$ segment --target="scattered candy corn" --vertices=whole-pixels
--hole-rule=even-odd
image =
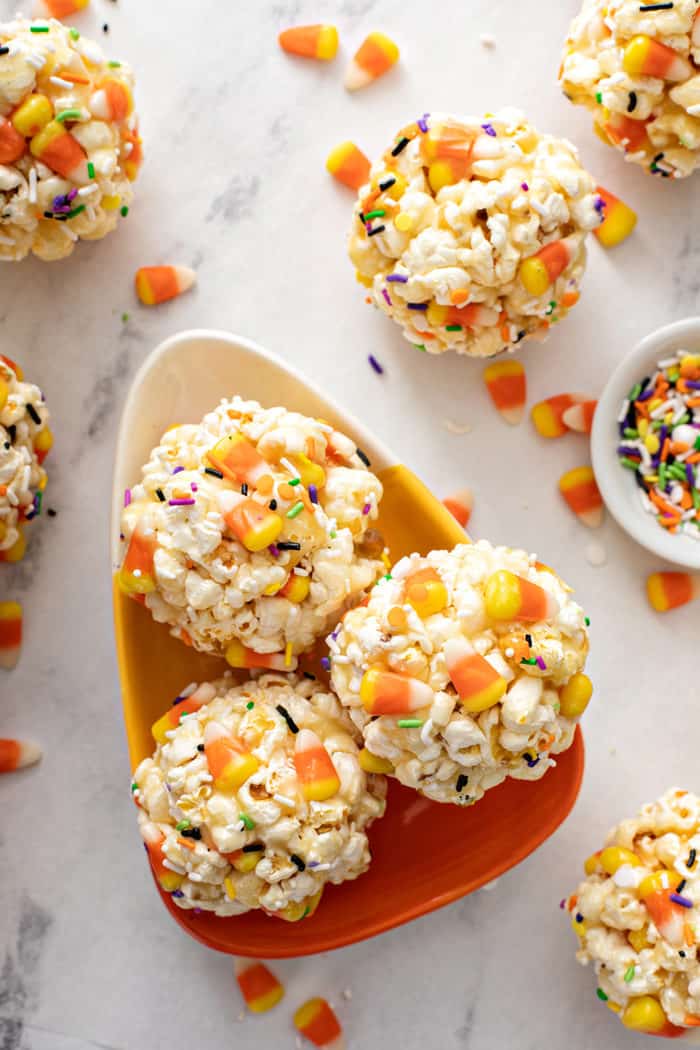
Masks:
[[[71,16],[85,9],[91,0],[36,0],[35,7],[35,15],[60,19]]]
[[[13,601],[0,601],[0,667],[9,670],[15,667],[19,658],[22,640],[23,612],[20,603]]]
[[[647,76],[674,81],[686,80],[692,75],[693,69],[690,63],[675,50],[648,36],[638,35],[631,40],[624,50],[623,59],[623,70],[631,76]]]
[[[633,231],[637,223],[637,215],[630,207],[614,195],[598,185],[597,193],[604,203],[603,220],[599,226],[594,230],[595,236],[604,247],[611,248],[623,242]]]
[[[675,871],[661,870],[645,877],[639,884],[638,893],[659,933],[673,947],[680,948],[685,941],[686,908],[673,899],[675,888],[678,882]]]
[[[357,190],[369,180],[370,163],[365,154],[351,141],[346,141],[333,148],[326,159],[326,167],[330,174],[339,181],[353,190]]]
[[[252,1013],[264,1013],[276,1006],[284,996],[284,987],[268,967],[262,962],[253,962],[249,960],[237,959],[235,963],[235,971],[236,979],[246,1004]]]
[[[231,794],[237,791],[248,778],[253,775],[259,767],[259,761],[245,746],[241,741],[229,734],[225,727],[215,722],[207,722],[204,734],[204,751],[209,771],[214,779],[214,784],[219,791]]]
[[[546,399],[534,405],[531,411],[531,417],[536,429],[541,436],[547,438],[554,438],[559,437],[567,433],[568,427],[563,421],[563,414],[572,406],[587,400],[583,395],[571,394],[559,394]]]
[[[488,709],[501,700],[506,691],[507,683],[488,661],[476,651],[466,638],[458,637],[447,640],[444,647],[444,654],[448,673],[463,706],[468,712],[478,712]]]
[[[562,414],[562,423],[571,430],[581,433],[590,433],[592,428],[594,414],[597,406],[597,400],[590,400],[581,402],[566,409]]]
[[[42,750],[36,743],[26,741],[0,738],[0,773],[6,773],[29,766],[38,762],[42,756]]]
[[[288,53],[308,58],[328,61],[334,58],[338,49],[338,33],[336,27],[332,25],[316,24],[312,25],[291,27],[281,32],[278,37],[278,41],[281,48]]]
[[[434,694],[430,686],[420,680],[377,668],[370,668],[364,673],[360,687],[360,700],[370,715],[395,715],[408,714],[422,707],[426,707],[433,703]]]
[[[485,611],[491,619],[507,621],[533,622],[549,619],[556,615],[559,609],[558,603],[552,594],[538,585],[507,570],[498,570],[487,579],[484,593]]]
[[[579,238],[573,235],[557,241],[550,242],[543,247],[535,254],[527,258],[521,263],[519,274],[521,282],[528,293],[534,296],[542,296],[548,289],[561,275],[575,256],[579,247]]]
[[[135,274],[135,286],[138,297],[143,304],[149,306],[156,305],[174,298],[188,290],[195,284],[196,278],[195,271],[186,266],[162,266],[142,267]]]
[[[345,86],[347,90],[354,91],[367,86],[387,72],[399,60],[399,48],[389,37],[380,32],[372,32],[366,38],[357,51],[347,70],[345,78]]]
[[[525,371],[521,363],[515,360],[508,360],[488,365],[484,371],[484,378],[488,392],[495,406],[509,425],[517,425],[522,420],[526,398],[526,378]]]
[[[472,491],[468,488],[464,488],[443,500],[443,504],[463,528],[467,526],[473,510],[474,499]]]
[[[603,518],[603,503],[592,468],[588,466],[584,466],[567,471],[559,480],[559,489],[566,502],[583,524],[590,528],[596,528],[601,525]]]
[[[301,729],[296,735],[294,761],[296,771],[304,798],[308,801],[323,801],[335,795],[340,787],[340,781],[330,756],[317,735],[310,729]]]
[[[280,671],[292,671],[296,669],[298,661],[295,655],[289,658],[283,653],[259,653],[246,647],[239,640],[234,640],[229,645],[225,654],[225,658],[229,665],[235,668],[244,668],[248,669],[261,668]]]
[[[648,576],[646,583],[647,596],[649,603],[656,612],[664,613],[688,603],[700,596],[700,577],[681,572],[658,572]]]
[[[298,1031],[315,1046],[328,1050],[342,1050],[344,1043],[341,1026],[335,1014],[325,999],[319,997],[308,1000],[294,1013],[294,1024]]]

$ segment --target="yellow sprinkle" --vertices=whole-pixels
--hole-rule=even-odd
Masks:
[[[288,642],[285,647],[284,662],[285,666],[291,666],[292,660],[292,643]]]
[[[392,566],[391,561],[389,557],[385,551],[382,551],[381,559],[387,571],[387,573],[390,572]]]
[[[235,899],[236,895],[236,891],[231,879],[228,875],[224,880],[224,884],[227,896],[231,900]]]

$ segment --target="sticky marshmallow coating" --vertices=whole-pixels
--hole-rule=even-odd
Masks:
[[[536,781],[555,764],[552,756],[571,746],[576,722],[559,714],[559,691],[584,665],[589,643],[582,609],[571,600],[569,588],[552,572],[539,565],[527,553],[481,542],[404,558],[393,567],[390,580],[383,580],[373,589],[368,605],[347,612],[339,630],[329,639],[333,687],[363,735],[368,752],[391,762],[395,777],[433,800],[468,805],[508,777]],[[556,598],[560,610],[552,619],[528,624],[490,620],[484,608],[484,590],[490,575],[504,568],[539,585]],[[504,697],[484,711],[471,713],[464,709],[446,667],[445,648],[452,639],[467,639],[508,684]],[[416,678],[433,690],[433,702],[407,716],[382,715],[374,718],[359,698],[363,675],[372,667]],[[408,583],[414,574],[426,568],[434,569],[446,590],[446,604],[441,611],[424,617],[406,600]],[[399,720],[416,717],[421,724],[413,728],[399,727]],[[546,668],[521,662],[540,655]]]
[[[47,482],[47,475],[41,463],[50,446],[49,413],[40,390],[36,385],[20,380],[16,366],[0,356],[0,552],[8,551],[19,543],[22,523],[32,519],[38,512],[36,503]],[[31,407],[38,421],[34,418],[27,406]]]
[[[383,486],[366,466],[352,441],[329,425],[281,407],[265,409],[256,402],[235,398],[223,401],[198,424],[181,425],[168,430],[143,469],[143,480],[131,490],[131,504],[123,510],[122,527],[126,548],[138,522],[155,540],[154,589],[145,595],[145,603],[157,621],[170,624],[172,633],[205,652],[224,655],[234,639],[258,653],[301,652],[311,647],[381,574],[383,542],[371,524],[377,517]],[[262,509],[272,506],[284,525],[276,542],[257,552],[249,551],[231,530],[224,517],[227,500],[241,497],[241,484],[206,472],[212,468],[207,455],[227,434],[243,434],[265,462],[265,481],[250,482],[247,493]],[[301,602],[279,594],[291,580],[309,591]],[[295,464],[318,484],[296,481]],[[195,502],[183,505],[169,503],[184,496]],[[282,549],[285,543],[300,544],[300,550]]]
[[[700,933],[700,797],[686,791],[671,789],[656,801],[642,806],[638,814],[613,828],[606,839],[606,850],[592,855],[586,863],[587,876],[567,903],[580,944],[576,957],[583,964],[593,963],[598,985],[612,1010],[627,1024],[626,1009],[642,997],[651,997],[659,1002],[670,1024],[687,1029],[689,1035],[700,1023],[700,963],[697,944]],[[646,876],[666,870],[668,887],[661,895],[667,897],[675,891],[688,906],[684,907],[667,900],[666,907],[674,910],[680,924],[675,937],[675,920],[659,930],[645,901],[647,892]],[[619,849],[630,852],[633,856],[619,855]],[[660,915],[651,903],[651,912]]]
[[[584,0],[582,8],[570,27],[560,72],[562,90],[572,102],[585,106],[592,112],[596,131],[604,141],[622,151],[626,160],[641,165],[647,172],[663,177],[682,177],[692,174],[700,162],[700,24],[696,0],[677,0],[667,9],[645,11],[639,0]],[[687,63],[687,74],[678,80],[627,72],[625,68],[625,49],[639,35],[672,49]]]
[[[372,168],[370,183],[361,188],[354,211],[348,250],[360,282],[368,288],[373,303],[402,327],[405,338],[422,350],[437,354],[449,350],[484,358],[512,348],[528,335],[544,336],[550,325],[562,319],[577,300],[586,262],[585,235],[600,223],[593,179],[582,167],[573,144],[539,132],[515,109],[507,109],[487,118],[429,115],[399,132],[393,145]],[[569,237],[570,262],[542,294],[531,295],[520,279],[520,265],[546,245]],[[473,140],[470,163],[446,176],[440,160],[434,169],[425,155],[448,133]],[[409,144],[393,155],[406,138]],[[439,186],[448,177],[457,181]]]
[[[164,839],[162,850],[169,872],[182,878],[172,897],[182,909],[200,908],[224,916],[235,916],[257,908],[289,920],[302,918],[307,908],[313,908],[326,883],[338,884],[363,874],[371,863],[366,830],[385,810],[386,779],[363,771],[358,763],[359,735],[336,698],[317,682],[302,677],[268,674],[237,686],[228,673],[223,679],[199,686],[194,695],[208,702],[196,712],[185,716],[151,758],[144,759],[134,774],[132,788],[139,811],[139,825],[146,840],[154,823]],[[203,750],[206,726],[213,722],[235,736],[258,759],[258,769],[235,791],[220,790],[213,779]],[[295,767],[294,757],[296,737],[278,708],[282,707],[298,730],[313,730],[333,762],[340,784],[336,793],[322,801],[306,801]]]
[[[0,64],[0,261],[17,261],[31,253],[48,262],[69,256],[80,239],[97,240],[113,230],[133,199],[132,181],[136,178],[142,155],[137,119],[133,109],[133,73],[124,62],[107,62],[99,45],[54,19],[32,22],[21,18],[0,24],[0,46],[11,48]],[[55,132],[62,127],[73,139],[67,168],[43,139],[47,128]],[[4,139],[19,132],[25,139],[24,151],[16,159]],[[40,97],[34,114],[23,118],[22,106]],[[32,32],[32,28],[48,27],[48,32]]]

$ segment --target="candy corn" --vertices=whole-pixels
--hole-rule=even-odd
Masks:
[[[547,244],[534,255],[527,258],[521,263],[519,274],[521,282],[528,293],[534,296],[544,295],[550,287],[561,275],[569,265],[577,253],[579,246],[579,239],[575,236],[571,236]]]
[[[196,283],[196,273],[188,267],[167,265],[163,266],[142,267],[135,274],[135,286],[138,297],[143,304],[148,306],[157,305],[174,298],[188,290]]]
[[[437,326],[482,327],[491,327],[497,323],[499,316],[498,312],[480,304],[467,304],[462,307],[441,305],[431,301],[426,312],[426,318],[430,324]]]
[[[629,1029],[660,1037],[674,1038],[683,1036],[687,1034],[687,1028],[674,1025],[668,1020],[659,1000],[652,996],[645,995],[631,999],[621,1015],[622,1024]]]
[[[280,597],[284,597],[289,601],[298,604],[304,601],[310,592],[310,578],[307,576],[300,576],[292,572],[283,586],[277,593]]]
[[[396,715],[407,714],[432,704],[434,696],[433,690],[425,683],[417,679],[378,668],[370,668],[364,673],[360,687],[360,698],[363,705],[370,715]]]
[[[364,153],[352,142],[348,140],[333,148],[326,159],[326,168],[330,174],[339,181],[353,190],[357,190],[369,180],[370,162]]]
[[[155,531],[138,522],[131,536],[128,547],[117,578],[121,590],[128,595],[145,594],[152,592],[156,588],[155,579],[154,556],[157,545],[157,539]]]
[[[469,712],[478,712],[488,709],[501,700],[506,691],[507,683],[486,659],[477,653],[465,637],[449,638],[444,647],[444,653],[447,670],[451,680],[456,689],[463,707]]]
[[[394,772],[394,767],[390,761],[374,754],[370,752],[367,748],[362,748],[358,756],[359,765],[366,773],[377,774],[390,774]]]
[[[686,80],[691,76],[693,69],[690,63],[675,50],[648,36],[638,35],[631,40],[624,50],[623,59],[623,70],[631,76],[647,76],[674,81]]]
[[[311,999],[302,1005],[294,1014],[294,1024],[298,1031],[315,1046],[328,1050],[343,1050],[344,1043],[341,1026],[335,1014],[325,999],[317,997]]]
[[[141,826],[141,834],[144,841],[153,873],[161,888],[166,892],[171,893],[178,889],[184,880],[184,876],[173,871],[165,866],[166,858],[162,848],[165,838],[155,823],[149,822]]]
[[[279,671],[294,671],[297,666],[297,658],[293,656],[288,662],[284,653],[259,653],[246,647],[239,640],[234,640],[228,646],[225,654],[225,658],[229,665],[235,668],[243,668],[247,669],[262,668]]]
[[[573,675],[561,689],[559,693],[560,712],[564,717],[572,719],[578,718],[582,715],[589,703],[593,693],[593,686],[591,680],[583,673],[579,672]]]
[[[572,406],[587,400],[583,395],[571,394],[559,394],[542,401],[534,405],[531,411],[531,417],[536,429],[541,436],[547,438],[554,438],[564,435],[568,429],[567,425],[563,422],[563,414]]]
[[[603,518],[603,502],[591,467],[585,466],[568,471],[559,479],[559,489],[566,502],[583,524],[590,528],[596,528],[601,525]]]
[[[289,53],[304,57],[326,61],[331,60],[335,57],[338,47],[338,33],[336,27],[332,25],[313,24],[313,25],[292,27],[281,32],[277,38],[281,49]]]
[[[151,730],[153,736],[157,743],[164,744],[168,738],[166,734],[176,728],[180,723],[183,717],[197,711],[214,697],[215,693],[213,687],[208,683],[203,683],[189,696],[178,700],[169,708],[167,712],[152,725]]]
[[[623,242],[633,231],[637,223],[637,215],[630,207],[614,195],[598,185],[597,190],[598,196],[604,201],[603,221],[594,231],[596,237],[604,247],[611,248]]]
[[[10,165],[14,163],[25,153],[26,147],[26,142],[22,134],[17,131],[11,121],[0,115],[0,164],[6,165]]]
[[[463,528],[467,527],[473,509],[474,499],[472,491],[467,487],[442,500],[443,504]]]
[[[15,667],[18,661],[21,648],[23,620],[22,606],[16,601],[0,601],[0,667],[9,670]]]
[[[66,129],[63,123],[52,120],[36,135],[30,141],[30,150],[33,156],[59,175],[78,184],[86,184],[91,181],[88,171],[87,156],[82,146]]]
[[[126,119],[133,110],[133,97],[129,85],[118,77],[106,77],[98,84],[97,89],[92,95],[89,101],[89,108],[92,114],[99,119],[120,122]]]
[[[236,493],[228,491],[221,493],[219,501],[224,519],[228,527],[248,551],[258,552],[272,545],[281,533],[284,523],[282,518],[267,506],[247,497],[241,497]]]
[[[488,392],[495,406],[507,423],[515,426],[522,420],[526,398],[526,378],[524,368],[520,362],[513,360],[508,360],[492,364],[486,367],[483,374]]]
[[[544,588],[506,570],[499,570],[491,575],[486,582],[484,597],[486,613],[491,618],[496,620],[530,622],[550,619],[556,615],[559,609],[558,601]]]
[[[422,135],[420,141],[421,153],[428,166],[428,177],[432,190],[436,193],[444,187],[470,177],[476,133],[472,129],[448,121],[430,128],[427,134]]]
[[[135,181],[143,161],[143,154],[142,141],[137,126],[132,129],[121,132],[126,147],[127,142],[131,147],[131,151],[123,157],[122,163],[125,173],[130,181]]]
[[[38,762],[42,756],[42,749],[36,743],[20,740],[0,738],[0,773],[6,773],[32,765]]]
[[[308,801],[324,801],[337,793],[340,787],[340,781],[331,758],[317,735],[310,729],[302,729],[296,734],[295,743],[294,763],[303,796]]]
[[[264,1013],[276,1006],[284,996],[284,988],[278,979],[264,963],[238,959],[235,963],[235,971],[236,979],[248,1009],[254,1013]]]
[[[36,0],[35,9],[35,14],[38,16],[51,17],[59,19],[71,16],[85,9],[91,0]]]
[[[647,579],[646,584],[647,595],[649,603],[655,611],[664,613],[681,606],[695,599],[700,596],[700,577],[680,572],[659,572],[650,575]]]
[[[562,414],[562,421],[566,427],[576,432],[589,434],[591,432],[595,410],[597,406],[597,400],[590,400],[581,402],[566,409]]]
[[[207,459],[211,466],[223,473],[225,477],[239,484],[243,482],[254,486],[260,478],[270,470],[268,463],[260,454],[252,443],[240,433],[236,432],[227,435],[219,441],[207,453]]]
[[[50,122],[53,116],[53,106],[47,96],[41,94],[33,93],[25,97],[20,105],[13,113],[11,117],[12,124],[19,133],[26,138],[35,136]]]
[[[608,113],[602,128],[609,141],[616,145],[622,145],[626,152],[635,152],[645,147],[648,143],[648,139],[646,126],[647,121],[637,120],[620,113]]]
[[[344,84],[347,90],[354,91],[367,86],[387,72],[399,60],[399,50],[396,44],[387,36],[380,32],[372,32],[366,38],[357,51],[346,72]]]
[[[204,750],[209,771],[213,777],[216,788],[224,793],[233,793],[259,769],[259,761],[245,746],[242,742],[232,735],[219,723],[208,722],[204,734]]]
[[[313,895],[305,898],[300,901],[290,901],[282,910],[273,912],[266,913],[289,922],[295,922],[312,917],[319,905],[323,892],[323,887]]]
[[[643,879],[638,888],[638,893],[661,936],[674,947],[681,947],[685,939],[685,925],[687,909],[673,898],[678,880],[677,873],[663,870],[654,873]]]
[[[440,612],[446,607],[448,600],[447,589],[436,570],[432,568],[425,568],[414,573],[407,578],[405,588],[405,599],[414,609],[421,618],[425,618]]]
[[[22,368],[10,358],[0,353],[0,361],[13,370],[18,380],[23,381],[24,375]]]

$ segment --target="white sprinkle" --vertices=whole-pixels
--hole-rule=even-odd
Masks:
[[[323,423],[319,420],[315,420],[315,426],[323,432],[326,433],[333,433],[334,428],[328,424]]]
[[[297,469],[291,462],[288,458],[281,457],[279,462],[293,477],[298,478],[300,477],[299,471]]]
[[[329,863],[320,864],[313,868],[314,873],[326,871],[331,869],[332,865]]]
[[[483,47],[489,49],[493,49],[496,45],[496,41],[495,37],[491,34],[487,33],[482,33],[480,36],[480,42]]]
[[[272,797],[277,802],[282,805],[284,805],[293,808],[295,807],[295,801],[292,799],[279,793],[275,793]]]
[[[36,167],[32,166],[29,171],[28,179],[29,183],[28,199],[31,204],[35,204],[37,200],[37,174]]]
[[[53,75],[49,78],[50,82],[60,87],[66,88],[70,90],[74,88],[74,84],[58,76]]]
[[[509,659],[513,658],[515,654],[515,650],[511,647],[508,647],[505,651],[504,655]]]
[[[625,399],[619,414],[617,418],[617,423],[622,423],[626,418],[629,411],[630,405],[630,401],[627,399]]]
[[[431,735],[433,727],[433,723],[431,718],[428,718],[421,728],[420,735],[421,742],[426,746],[431,743]],[[338,660],[336,657],[335,664]]]
[[[32,52],[25,55],[26,61],[36,69],[38,70],[43,68],[46,62],[46,57],[35,52]]]
[[[163,866],[179,875],[186,875],[187,873],[186,869],[175,864],[170,861],[167,858],[163,860]]]
[[[671,357],[663,359],[658,362],[658,366],[661,368],[668,368],[676,364],[678,360],[677,354]]]
[[[350,987],[346,987],[342,992],[342,996],[345,1001],[352,1001],[352,990]]]
[[[78,197],[85,197],[99,191],[99,187],[96,183],[92,183],[82,187],[78,191]]]
[[[585,549],[585,555],[587,560],[591,566],[596,567],[604,565],[607,560],[607,553],[604,547],[596,541],[589,542]]]
[[[700,116],[700,104],[695,104],[686,108],[689,115],[694,116],[692,117]]]
[[[203,882],[203,877],[199,874],[195,872],[190,871],[188,874],[189,879],[194,882]]]
[[[462,424],[448,418],[443,420],[443,424],[449,432],[458,435],[463,435],[471,432],[473,427],[469,424]]]
[[[124,155],[128,157],[132,152],[134,147],[132,142],[128,142],[124,144],[123,149]]]

